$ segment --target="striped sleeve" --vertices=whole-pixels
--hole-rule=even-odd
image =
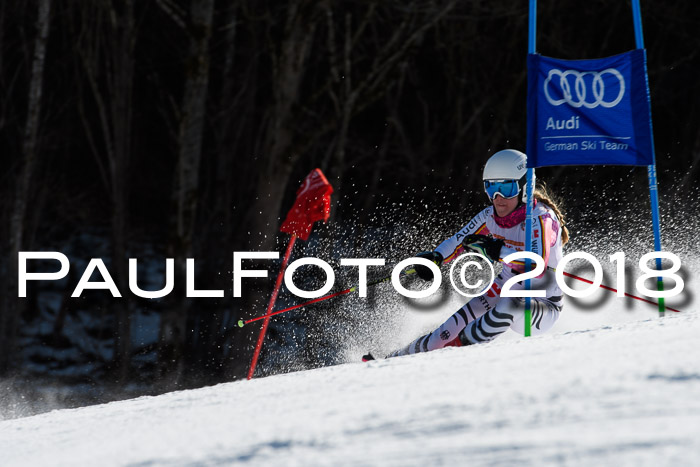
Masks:
[[[470,222],[451,237],[442,242],[435,250],[443,256],[445,263],[449,262],[462,254],[463,250],[461,245],[462,241],[467,235],[474,234],[488,234],[489,230],[486,225],[486,220],[489,215],[492,208],[489,207],[482,211],[469,221]]]

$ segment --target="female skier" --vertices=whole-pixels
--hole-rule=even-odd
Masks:
[[[484,188],[492,204],[467,223],[465,227],[443,242],[433,252],[424,252],[417,255],[435,262],[439,266],[456,258],[465,252],[477,252],[494,263],[514,252],[524,250],[526,234],[525,230],[526,204],[525,190],[527,156],[519,151],[507,149],[495,153],[487,162],[483,171]],[[502,272],[497,276],[488,292],[472,299],[436,330],[415,340],[403,349],[393,352],[390,357],[429,351],[449,346],[461,346],[488,342],[511,328],[520,333],[524,330],[524,298],[500,298],[502,285],[511,277],[524,272],[524,261],[504,264]],[[561,211],[542,188],[534,192],[532,251],[543,258],[546,265],[555,269],[562,256],[562,247],[569,239]],[[531,280],[531,289],[546,290],[546,298],[531,298],[532,323],[531,332],[535,336],[549,330],[557,320],[562,307],[562,293],[554,279],[554,270],[547,268],[541,276]],[[425,280],[432,280],[432,272],[427,266],[416,265],[415,269],[418,276]],[[517,283],[511,290],[523,290],[523,284]]]

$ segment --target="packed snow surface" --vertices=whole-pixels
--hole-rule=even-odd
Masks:
[[[365,363],[353,363],[77,409],[65,409],[21,419],[0,421],[0,463],[5,466],[66,465],[475,465],[700,465],[700,320],[697,313],[691,312],[595,327],[589,330],[554,332],[540,337],[498,340],[486,345],[439,350],[430,353]]]

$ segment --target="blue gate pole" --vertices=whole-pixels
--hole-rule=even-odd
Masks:
[[[526,177],[526,194],[527,198],[526,215],[526,237],[525,252],[531,252],[532,230],[532,220],[534,186],[534,171],[529,162]],[[529,16],[528,39],[528,53],[533,55],[536,51],[536,20],[537,4],[536,0],[529,0]],[[531,334],[531,297],[525,297],[524,330],[524,336],[528,338]],[[525,259],[525,271],[530,271],[531,263],[531,259]],[[525,282],[525,291],[530,290],[532,280],[528,279]]]
[[[653,227],[654,233],[654,241],[655,251],[661,251],[661,236],[659,208],[655,156],[655,151],[653,135],[652,121],[650,117],[649,123],[650,127],[652,158],[652,165],[648,165],[648,175]],[[636,46],[639,49],[644,49],[640,2],[639,0],[632,0],[632,5]],[[664,298],[659,298],[659,310],[660,316],[664,316],[665,310],[665,302]],[[663,277],[657,277],[657,291],[663,291]],[[645,76],[647,88],[647,93],[649,93],[648,75],[646,68],[646,50],[645,52]],[[661,258],[656,258],[656,264],[657,270],[662,270],[662,265]],[[651,115],[651,108],[648,113]]]

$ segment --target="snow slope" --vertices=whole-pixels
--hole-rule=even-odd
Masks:
[[[61,410],[22,419],[0,421],[0,464],[7,466],[28,465],[449,465],[700,465],[700,320],[696,311],[664,317],[609,325],[586,331],[556,332],[530,339],[509,339],[467,348],[450,348],[426,354],[372,362],[349,364],[83,408]]]

